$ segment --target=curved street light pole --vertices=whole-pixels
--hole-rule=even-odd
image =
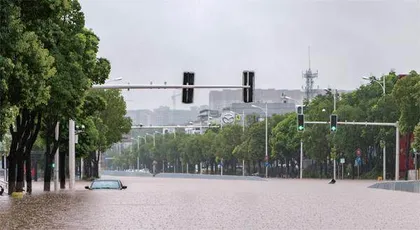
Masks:
[[[266,101],[265,106],[265,110],[261,107],[254,105],[251,106],[257,108],[258,108],[265,112],[265,163],[265,177],[268,178],[268,104]]]
[[[375,79],[377,78],[372,77],[368,78],[370,77],[362,77],[362,79],[367,80],[368,80],[378,83],[381,87],[383,91],[383,96],[387,95],[386,94],[386,81],[385,76],[382,76],[382,84],[381,81],[377,80]]]
[[[378,83],[381,87],[383,92],[383,96],[387,95],[386,94],[386,79],[384,74],[382,77],[382,84],[380,80],[376,80],[376,78],[372,77],[362,77],[362,79],[367,80],[369,80]],[[380,145],[381,145],[383,153],[383,180],[386,180],[386,145],[385,141],[381,141]]]

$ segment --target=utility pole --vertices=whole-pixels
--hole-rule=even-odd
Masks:
[[[300,179],[303,179],[303,141],[301,138],[300,143]]]
[[[57,148],[54,158],[55,167],[54,168],[54,190],[57,191],[58,191],[59,183],[59,166],[60,168],[59,161],[59,148]],[[55,134],[55,140],[58,141],[59,139],[59,122],[56,123]]]

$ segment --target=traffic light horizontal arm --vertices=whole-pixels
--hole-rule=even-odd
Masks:
[[[342,121],[338,121],[337,124],[344,125],[360,125],[369,126],[367,125],[374,126],[390,126],[395,127],[399,124],[398,123],[374,122],[354,122]],[[331,123],[328,121],[305,121],[305,124],[325,124],[327,125]]]
[[[214,89],[218,88],[222,88],[241,89],[250,88],[250,86],[236,85],[132,85],[128,84],[130,85],[94,85],[93,84],[92,89],[128,89],[126,90],[133,89],[174,89],[193,88]]]

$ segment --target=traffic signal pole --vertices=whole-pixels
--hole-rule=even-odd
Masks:
[[[126,85],[120,84],[118,85],[94,85],[93,84],[92,89],[124,89],[128,90],[133,89],[182,89],[186,88],[187,89],[191,88],[212,89],[246,89],[251,88],[250,86],[228,85],[134,85],[128,84]]]
[[[91,89],[120,89],[124,90],[137,89],[194,89],[198,88],[205,89],[248,89],[250,92],[247,93],[246,103],[253,102],[253,100],[254,74],[252,74],[252,79],[249,80],[246,85],[133,85],[129,84],[107,85],[109,84],[101,85],[93,85]],[[69,181],[69,189],[72,190],[74,189],[75,181],[75,124],[74,120],[69,120],[69,172],[70,176]],[[138,127],[141,128],[147,128],[145,127]],[[59,167],[64,167],[63,165]],[[178,128],[178,126],[175,127]]]
[[[353,121],[353,122],[346,121],[342,122],[338,121],[337,124],[342,125],[350,125],[371,126],[380,126],[395,127],[396,129],[395,135],[396,139],[396,144],[395,142],[396,147],[395,152],[395,181],[399,181],[399,148],[400,150],[399,141],[399,131],[398,122],[393,123],[379,122],[357,122]],[[325,124],[327,125],[331,122],[327,121],[305,121],[306,124]],[[386,168],[386,165],[382,166]]]
[[[304,178],[303,177],[303,141],[301,138],[300,143],[300,179]]]

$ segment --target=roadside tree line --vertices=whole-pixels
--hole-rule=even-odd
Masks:
[[[388,178],[395,178],[395,127],[339,125],[337,132],[330,132],[329,125],[320,125],[306,124],[304,132],[297,132],[297,113],[270,116],[268,123],[270,176],[288,176],[295,177],[299,175],[298,165],[300,160],[300,141],[303,140],[304,158],[312,160],[311,165],[304,170],[304,177],[332,177],[332,159],[345,158],[344,167],[348,178],[354,178],[357,173],[355,166],[356,150],[360,148],[362,152],[362,162],[361,169],[362,177],[369,178],[375,178],[382,175],[383,157],[382,148],[384,144],[388,152],[386,159]],[[265,122],[259,122],[256,115],[247,116],[244,132],[241,125],[227,125],[222,128],[211,128],[202,135],[188,135],[183,133],[160,135],[156,135],[156,147],[149,135],[147,144],[142,137],[134,142],[131,149],[124,150],[121,154],[112,152],[108,155],[115,158],[106,165],[121,168],[136,168],[136,162],[138,157],[142,166],[151,169],[153,161],[158,161],[157,170],[171,172],[175,164],[175,172],[181,172],[186,170],[186,164],[190,165],[190,171],[194,170],[192,166],[203,164],[204,168],[209,168],[209,173],[218,173],[218,166],[223,159],[225,173],[241,174],[235,170],[245,160],[247,174],[262,173],[265,166]],[[400,166],[401,176],[407,178],[407,168],[412,168],[413,150],[420,149],[420,127],[419,123],[420,113],[420,76],[414,71],[402,76],[392,72],[377,79],[372,77],[369,82],[354,91],[337,95],[337,111],[333,111],[334,95],[335,90],[331,89],[327,90],[326,94],[316,96],[310,103],[306,103],[304,111],[306,121],[329,121],[329,117],[333,113],[337,114],[339,121],[399,122],[401,139],[407,144],[399,147],[405,150],[402,154],[404,161]],[[385,95],[381,85],[385,77]]]
[[[0,0],[0,136],[0,142],[8,134],[11,138],[7,159],[9,171],[9,193],[23,191],[26,167],[27,192],[31,194],[31,152],[35,145],[42,145],[45,152],[44,191],[50,191],[51,169],[55,152],[59,148],[61,165],[63,166],[68,144],[68,119],[74,119],[81,127],[82,123],[87,128],[80,135],[77,151],[79,156],[85,156],[95,162],[93,152],[103,152],[113,143],[121,139],[121,135],[129,130],[131,121],[125,117],[125,104],[119,91],[90,91],[92,84],[103,84],[108,77],[111,69],[110,63],[107,59],[97,56],[99,39],[92,30],[85,28],[85,19],[78,0],[41,0],[37,1],[9,0]],[[56,125],[60,125],[60,135],[57,141],[55,137]],[[64,168],[60,168],[62,185],[65,179]]]

